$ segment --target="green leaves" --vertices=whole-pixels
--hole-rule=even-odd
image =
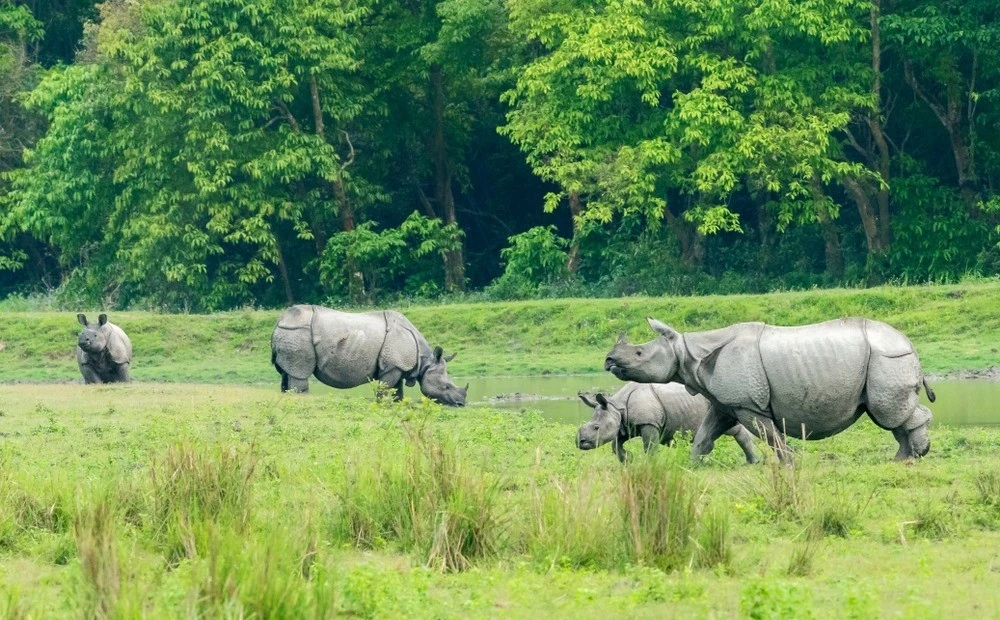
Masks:
[[[650,4],[612,0],[592,3],[588,9],[541,0],[516,0],[512,5],[513,28],[542,44],[546,50],[523,71],[515,88],[504,95],[512,107],[502,131],[521,146],[537,173],[587,197],[586,216],[606,223],[617,213],[639,213],[652,220],[660,218],[668,193],[677,192],[693,197],[686,218],[697,223],[702,233],[739,229],[738,217],[725,207],[731,195],[743,187],[760,188],[793,199],[801,199],[815,174],[827,181],[844,172],[832,136],[849,122],[852,108],[861,102],[866,85],[842,79],[857,73],[856,68],[831,69],[824,57],[838,54],[841,45],[862,40],[865,32],[855,20],[866,5],[861,1],[835,0],[804,4],[781,0],[765,2],[690,2],[667,0]]]

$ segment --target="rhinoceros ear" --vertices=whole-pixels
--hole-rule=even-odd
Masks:
[[[434,359],[435,363],[440,363],[443,355],[443,350],[441,346],[436,346],[433,351]]]
[[[99,315],[99,325],[103,326],[107,323],[108,319],[107,314],[103,313]]]
[[[597,393],[595,397],[597,401],[602,407],[606,407],[608,406],[608,402],[605,396],[601,393]]]
[[[81,313],[80,312],[77,316],[78,321],[82,326],[86,327],[88,324],[87,318],[86,318],[85,314]]]
[[[579,392],[578,396],[585,405],[592,408],[597,408],[597,402],[588,394],[583,392]]]
[[[455,352],[450,355],[443,358],[445,362],[450,362],[456,357],[457,353],[458,352]]]
[[[680,335],[676,330],[675,330],[667,325],[651,317],[647,317],[647,321],[651,329],[655,332],[665,337],[669,340],[672,340]]]
[[[617,337],[616,344],[622,344],[627,343],[627,340],[625,332],[620,332]]]

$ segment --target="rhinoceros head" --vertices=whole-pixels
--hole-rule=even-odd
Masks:
[[[666,383],[671,381],[677,373],[679,364],[673,345],[680,337],[679,333],[663,323],[652,318],[646,317],[651,329],[660,335],[656,339],[642,344],[635,345],[628,343],[624,334],[619,335],[617,342],[605,359],[605,370],[612,372],[619,379],[644,383]]]
[[[604,395],[599,393],[593,398],[583,392],[578,395],[586,405],[594,409],[592,417],[579,428],[577,438],[577,446],[582,450],[589,450],[594,449],[615,439],[618,435],[623,417],[623,413],[617,405],[607,399]]]
[[[468,385],[464,388],[460,388],[451,381],[447,373],[446,364],[456,356],[455,352],[447,357],[443,355],[443,349],[439,346],[434,348],[434,356],[431,363],[424,372],[420,380],[420,389],[424,395],[444,405],[455,406],[465,406]]]
[[[98,353],[102,351],[107,347],[108,335],[108,330],[101,329],[108,321],[106,314],[100,314],[97,324],[88,323],[86,316],[82,313],[77,316],[79,322],[84,328],[79,335],[78,342],[79,347],[88,353]]]

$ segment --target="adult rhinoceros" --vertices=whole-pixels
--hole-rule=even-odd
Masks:
[[[916,351],[906,336],[883,322],[862,318],[850,318],[797,327],[779,327],[756,323],[741,323],[717,330],[681,334],[658,320],[646,318],[658,339],[639,345],[630,345],[622,335],[606,357],[605,368],[621,379],[645,383],[682,382],[690,392],[705,395],[715,405],[697,431],[692,448],[695,458],[711,452],[715,439],[738,422],[768,442],[782,460],[790,458],[783,434],[817,440],[839,433],[855,422],[865,412],[877,425],[892,432],[899,445],[896,460],[926,455],[930,445],[927,428],[933,414],[918,402],[918,392],[923,384],[932,403],[935,398],[922,373]]]
[[[77,315],[78,321],[84,328],[79,334],[76,352],[78,366],[86,384],[96,384],[118,382],[130,382],[130,367],[132,359],[132,345],[130,339],[120,327],[108,321],[107,314],[100,314],[97,325],[89,322],[83,313]]]
[[[323,383],[336,388],[353,388],[376,378],[395,389],[397,398],[401,398],[403,382],[410,386],[419,381],[422,393],[444,405],[464,406],[468,386],[459,389],[448,377],[446,365],[455,355],[444,357],[442,347],[431,348],[426,340],[407,318],[398,312],[389,310],[361,313],[349,313],[312,305],[295,305],[285,310],[279,318],[271,338],[272,362],[280,374],[282,391],[308,392],[308,376],[313,375]]]

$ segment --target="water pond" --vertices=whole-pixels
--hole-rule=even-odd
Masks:
[[[580,390],[614,393],[624,384],[609,374],[588,375],[527,377],[485,377],[470,379],[469,405],[488,404],[502,408],[539,410],[548,420],[577,425],[589,417],[590,411],[576,396]],[[979,425],[1000,425],[1000,382],[976,380],[938,380],[931,383],[937,397],[935,404],[929,404],[922,392],[921,401],[932,409],[935,424],[966,426]]]

